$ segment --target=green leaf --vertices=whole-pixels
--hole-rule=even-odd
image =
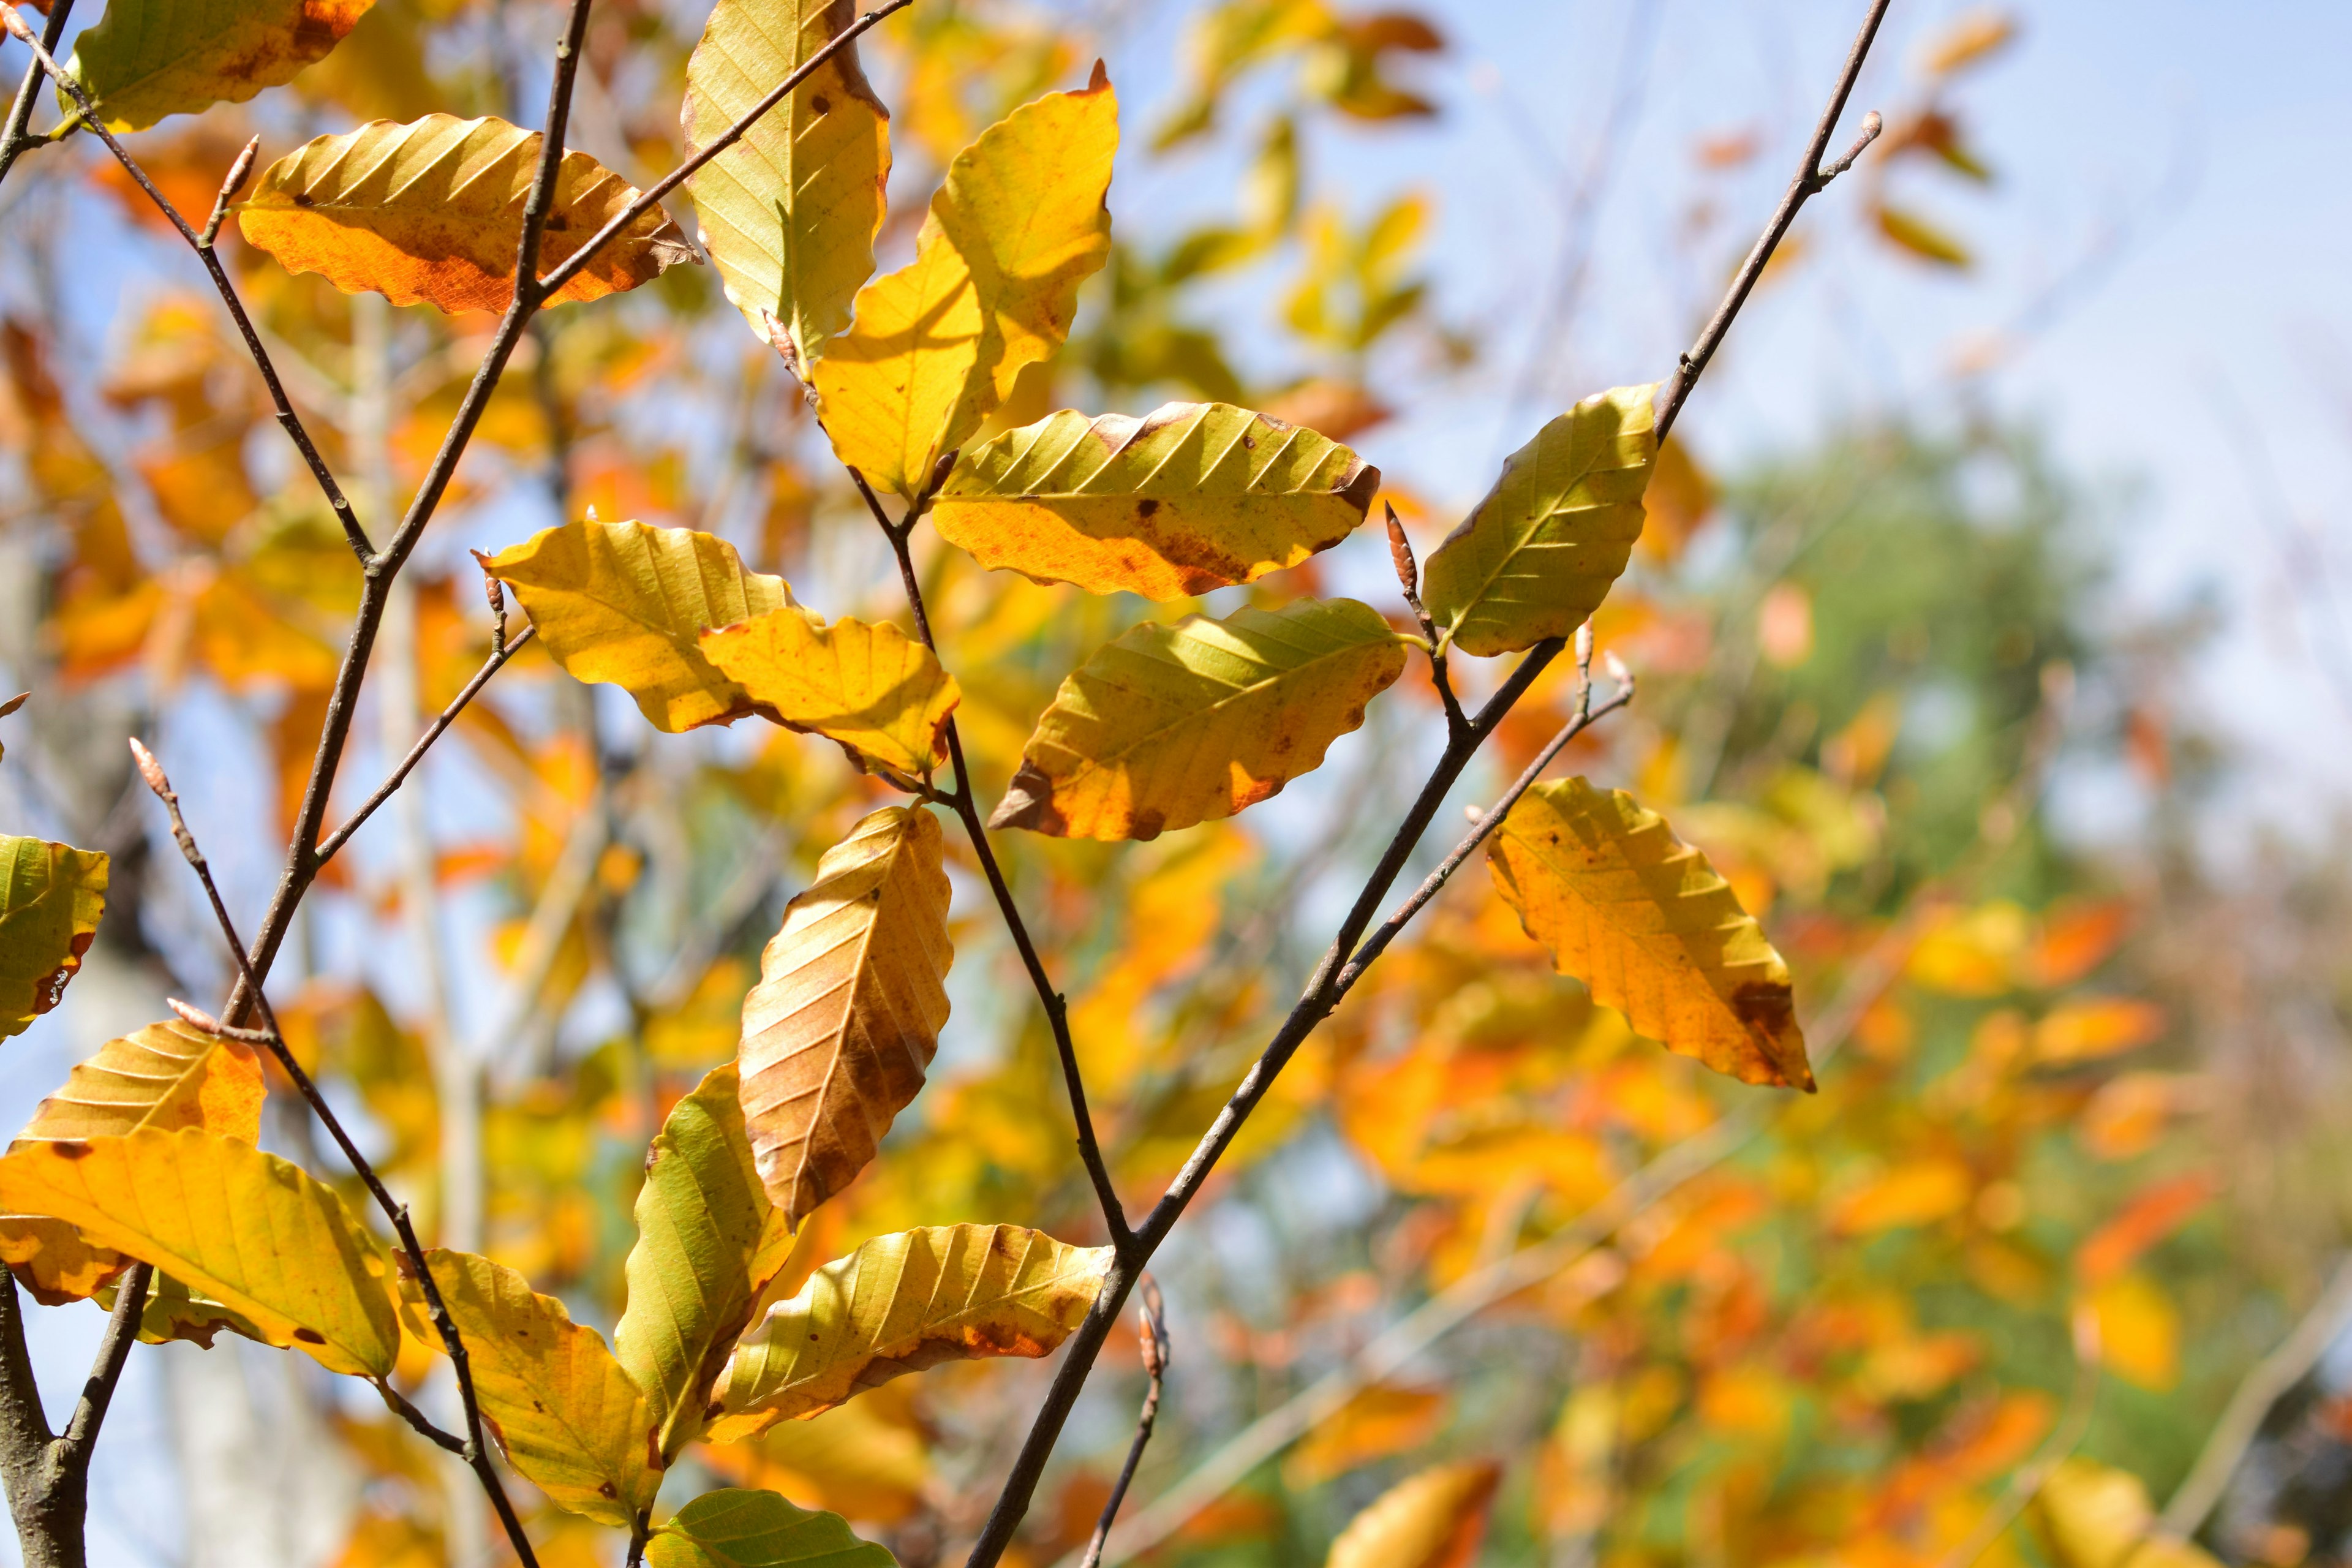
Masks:
[[[1406,662],[1405,645],[1377,612],[1354,600],[1297,601],[1272,612],[1245,608],[1222,623],[1194,615],[1171,626],[1141,624],[1100,649],[1063,683],[1024,749],[1024,763],[990,823],[1065,837],[1138,840],[1238,812],[1319,765],[1330,742],[1361,725],[1368,701],[1396,680]]]
[[[0,1040],[22,1033],[35,1017],[54,1008],[91,944],[104,908],[109,872],[108,856],[35,838],[0,836]]]
[[[1527,648],[1546,638],[1567,637],[1597,608],[1625,566],[1643,521],[1643,496],[1654,461],[1654,385],[1620,388],[1587,399],[1549,424],[1507,460],[1496,485],[1428,561],[1422,590],[1430,616],[1453,646],[1473,655],[1488,656]]]
[[[930,515],[940,534],[992,568],[1016,570],[1039,582],[1070,582],[1098,595],[1123,590],[1162,601],[1202,594],[1292,565],[1340,542],[1362,521],[1381,478],[1350,450],[1313,432],[1231,405],[1171,403],[1143,419],[1064,412],[998,437],[958,462]]]
[[[740,1108],[737,1068],[731,1063],[715,1069],[673,1107],[648,1155],[646,1179],[635,1205],[639,1236],[626,1260],[627,1302],[613,1338],[619,1362],[646,1396],[656,1425],[656,1453],[666,1466],[700,1429],[709,1391],[764,1291],[784,1262],[791,1241],[783,1215],[772,1207],[761,1186]]]
[[[646,1546],[645,1558],[651,1568],[892,1568],[896,1561],[884,1547],[857,1539],[845,1520],[832,1513],[802,1510],[777,1494],[762,1490],[723,1489],[698,1496],[656,1529]]]
[[[106,128],[119,133],[146,129],[170,114],[200,110],[215,102],[245,102],[265,89],[291,80],[305,67],[325,57],[354,26],[374,0],[113,0],[96,24],[80,34],[68,68],[96,104]],[[60,88],[59,107],[77,121],[79,109]]]
[[[927,775],[948,757],[944,731],[961,694],[930,649],[888,623],[870,624],[845,616],[828,626],[803,609],[789,606],[702,636],[699,647],[715,667],[741,686],[758,710],[795,730],[824,735],[873,761],[908,775]]]

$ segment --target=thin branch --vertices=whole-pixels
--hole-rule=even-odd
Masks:
[[[44,69],[37,53],[22,80],[0,138],[0,180],[4,180],[23,151],[42,140],[30,135],[28,129]],[[53,0],[39,41],[39,52],[53,51],[61,37],[74,0]]]
[[[86,1473],[99,1433],[136,1335],[146,1302],[153,1270],[151,1264],[135,1261],[118,1281],[116,1301],[103,1333],[91,1372],[65,1433],[60,1436],[60,1464]]]
[[[1126,1458],[1081,1558],[1078,1568],[1097,1568],[1108,1537],[1153,1431],[1163,1392],[1164,1377],[1170,1358],[1163,1302],[1156,1283],[1147,1272],[1139,1279],[1143,1303],[1139,1318],[1139,1351],[1149,1383]]]
[[[466,1441],[441,1428],[386,1381],[371,1379],[388,1408],[420,1435],[442,1448],[462,1458],[466,1456]]]
[[[1449,741],[1458,742],[1466,735],[1470,724],[1449,679],[1447,647],[1426,609],[1419,591],[1419,571],[1413,552],[1392,504],[1384,503],[1386,526],[1392,566],[1398,578],[1403,598],[1420,627],[1431,662],[1432,681],[1446,717]]]

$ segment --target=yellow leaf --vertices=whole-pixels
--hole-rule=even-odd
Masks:
[[[1171,404],[1142,419],[1064,412],[995,438],[957,463],[930,516],[940,535],[991,568],[1016,570],[1040,583],[1070,582],[1097,595],[1124,590],[1163,601],[1202,594],[1293,565],[1340,542],[1362,521],[1381,478],[1349,450],[1311,431],[1224,404]]]
[[[1994,7],[1980,6],[1960,14],[1932,37],[1921,54],[1921,64],[1929,74],[1947,75],[1978,63],[2008,45],[2017,36],[2018,25],[2015,16]]]
[[[2011,988],[2016,962],[2030,935],[2025,910],[2009,900],[1994,900],[1969,910],[1955,910],[1936,921],[1913,947],[1906,962],[1907,978],[1929,989],[1960,996],[1993,996]]]
[[[635,1205],[639,1236],[626,1260],[627,1304],[614,1331],[614,1344],[620,1363],[646,1395],[656,1427],[655,1451],[666,1466],[699,1430],[709,1390],[790,1250],[783,1215],[772,1205],[761,1187],[740,1106],[738,1069],[731,1062],[712,1071],[672,1109],[649,1153],[646,1179]]]
[[[1962,1211],[1975,1194],[1976,1184],[1967,1164],[1948,1157],[1930,1157],[1898,1164],[1840,1196],[1830,1207],[1829,1223],[1840,1234],[1869,1236],[1894,1229],[1931,1224]]]
[[[562,1301],[533,1292],[520,1273],[474,1254],[435,1248],[425,1259],[467,1351],[480,1410],[514,1467],[562,1508],[625,1530],[653,1502],[663,1472],[654,1461],[654,1423],[645,1398],[593,1329],[572,1322]],[[428,1322],[424,1291],[414,1281],[403,1281],[403,1294],[412,1316],[411,1331],[425,1343],[443,1349],[439,1333]]]
[[[699,1457],[724,1479],[737,1485],[766,1488],[852,1519],[887,1526],[900,1523],[922,1509],[933,1491],[933,1475],[924,1422],[914,1408],[914,1384],[898,1384],[804,1421],[781,1422],[752,1443],[704,1448]]]
[[[2152,1003],[2121,998],[2092,998],[2063,1003],[2041,1018],[2033,1032],[2033,1058],[2042,1065],[2071,1065],[2116,1055],[2153,1043],[2163,1036],[2168,1024],[2163,1008]]]
[[[2058,1568],[2220,1568],[2217,1560],[2192,1543],[2156,1534],[2157,1519],[2145,1485],[2136,1475],[2078,1458],[2063,1459],[2044,1481],[2032,1504],[2030,1516]]]
[[[151,1272],[147,1299],[142,1305],[137,1338],[145,1343],[192,1342],[209,1350],[223,1329],[262,1343],[270,1343],[267,1335],[248,1319],[220,1303],[196,1292],[167,1273]],[[119,1285],[111,1283],[95,1294],[100,1306],[110,1312],[115,1305]]]
[[[468,121],[436,112],[407,124],[378,120],[347,134],[321,136],[270,165],[237,217],[244,237],[294,273],[318,272],[344,292],[374,291],[400,306],[425,301],[447,312],[502,310],[510,303],[524,203],[536,172],[541,135],[491,117]],[[539,262],[542,274],[562,262],[640,194],[583,152],[568,151],[561,163]],[[642,214],[551,297],[550,303],[588,300],[635,288],[693,253],[657,205]]]
[[[990,823],[1063,837],[1149,840],[1166,831],[1232,816],[1319,765],[1329,742],[1362,724],[1366,704],[1398,678],[1406,664],[1404,644],[1377,612],[1356,601],[1301,599],[1271,612],[1246,607],[1223,622],[1194,615],[1173,625],[1141,624],[1096,652],[1081,669],[1066,679],[1024,749],[1023,764]]]
[[[105,906],[110,864],[107,855],[35,838],[0,836],[0,1040],[22,1033],[35,1017],[54,1009],[90,945]]]
[[[1875,215],[1881,233],[1888,241],[1919,259],[1954,269],[1965,269],[1972,264],[1971,255],[1961,242],[1916,215],[1882,204]]]
[[[1444,1392],[1375,1384],[1356,1394],[1339,1411],[1311,1431],[1284,1465],[1285,1482],[1301,1489],[1315,1487],[1369,1463],[1424,1446],[1443,1424],[1451,1402]]]
[[[1568,637],[1597,608],[1625,566],[1643,522],[1643,498],[1656,456],[1652,385],[1615,389],[1587,399],[1545,426],[1534,439],[1507,458],[1496,485],[1428,560],[1422,591],[1431,616],[1456,647],[1484,657],[1527,648],[1546,638]]]
[[[1677,839],[1665,821],[1622,791],[1599,792],[1580,777],[1534,786],[1520,799],[1489,845],[1490,868],[1498,889],[1529,934],[1549,951],[1558,970],[1584,981],[1597,1001],[1623,1011],[1634,1029],[1743,1082],[1813,1089],[1786,964],[1704,855]]]
[[[548,529],[488,560],[485,570],[514,590],[540,635],[566,670],[581,681],[616,683],[628,690],[649,722],[667,733],[722,722],[754,711],[751,697],[711,665],[699,647],[700,633],[792,606],[794,601],[783,578],[747,571],[731,544],[709,533],[630,522],[588,521]]]
[[[915,260],[859,291],[852,327],[826,348],[814,377],[823,419],[837,456],[877,486],[911,499],[920,493],[941,455],[960,447],[1008,395],[1022,367],[1049,358],[1067,337],[1079,282],[1101,267],[1108,253],[1108,215],[1104,203],[1118,141],[1116,96],[1099,73],[1088,89],[1047,95],[1015,110],[956,156],[919,236]]]
[[[119,132],[142,130],[173,113],[199,111],[215,102],[244,103],[267,87],[282,84],[327,54],[352,30],[374,0],[169,0],[168,4],[111,5],[79,37],[68,68],[96,104],[106,129]],[[59,108],[78,121],[79,110],[60,88]]]
[[[887,110],[865,79],[854,42],[837,50],[789,97],[688,181],[704,243],[727,294],[762,341],[772,342],[804,376],[828,340],[847,323],[852,298],[873,271],[873,239],[882,221],[890,160]],[[688,63],[681,118],[688,156],[728,129],[856,16],[853,0],[719,0]]]
[[[944,730],[961,693],[931,650],[893,625],[841,617],[828,626],[807,611],[789,606],[701,636],[703,655],[764,711],[794,730],[824,735],[906,775],[927,775],[947,758]]]
[[[2143,1274],[2133,1272],[2112,1277],[2089,1292],[2087,1301],[2097,1321],[2102,1365],[2127,1382],[2153,1392],[2166,1392],[2173,1388],[2179,1380],[2181,1324],[2178,1309],[2161,1287]]]
[[[765,1191],[793,1227],[874,1159],[879,1140],[921,1087],[950,1006],[942,983],[954,956],[946,924],[950,888],[943,868],[942,837],[936,817],[921,808],[885,807],[864,818],[820,859],[814,884],[789,902],[781,929],[761,952],[761,980],[745,999],[740,1057],[743,1113]]]
[[[191,1127],[172,1132],[154,1128],[83,1143],[44,1143],[0,1157],[0,1208],[50,1215],[73,1225],[93,1242],[154,1265],[247,1320],[275,1346],[301,1348],[331,1371],[381,1378],[395,1365],[400,1336],[390,1288],[391,1262],[382,1245],[328,1188],[289,1162],[222,1135]]]
[[[1006,1226],[962,1225],[921,1228],[875,1238],[846,1257],[821,1267],[796,1296],[776,1304],[740,1342],[720,1381],[709,1435],[719,1442],[752,1436],[780,1420],[814,1415],[889,1379],[951,1360],[1049,1354],[1087,1315],[1112,1259],[1109,1247],[1070,1247],[1040,1232]]]
[[[1419,1472],[1388,1490],[1350,1521],[1332,1544],[1325,1568],[1465,1568],[1475,1557],[1484,1532],[1486,1512],[1500,1477],[1500,1468],[1489,1461],[1441,1465]]]
[[[722,1488],[693,1500],[656,1529],[645,1550],[648,1568],[791,1568],[796,1564],[823,1564],[824,1568],[894,1568],[895,1560],[884,1547],[859,1540],[837,1514],[804,1510],[772,1492]]]

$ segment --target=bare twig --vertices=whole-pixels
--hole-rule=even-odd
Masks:
[[[260,137],[257,133],[251,138],[234,161],[223,182],[211,212],[197,241],[199,250],[210,250],[214,245],[231,205],[241,192],[251,173],[260,143]]]
[[[1143,1304],[1139,1315],[1139,1351],[1149,1383],[1126,1458],[1079,1563],[1079,1568],[1097,1568],[1108,1537],[1153,1431],[1162,1394],[1170,1347],[1165,1323],[1164,1306],[1157,1283],[1145,1272],[1138,1283]]]
[[[5,131],[0,131],[0,180],[4,180],[23,151],[42,140],[30,135],[28,128],[44,70],[37,54],[21,82],[5,123]],[[38,43],[41,52],[53,51],[61,37],[74,0],[53,0]]]

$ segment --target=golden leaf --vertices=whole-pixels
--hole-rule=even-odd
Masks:
[[[1500,1478],[1500,1467],[1488,1461],[1440,1465],[1419,1472],[1391,1489],[1353,1519],[1333,1542],[1326,1568],[1465,1568],[1475,1557],[1484,1531],[1487,1508]]]
[[[761,952],[761,980],[746,997],[739,1057],[743,1113],[765,1191],[793,1227],[874,1159],[881,1137],[921,1087],[950,1007],[942,983],[954,955],[946,925],[950,888],[943,868],[942,837],[936,817],[921,808],[886,807],[864,818],[819,860],[815,883],[790,901],[780,930]]]
[[[1937,226],[1914,213],[1881,204],[1874,214],[1882,236],[1892,244],[1920,260],[1958,271],[1972,266],[1972,256],[1965,245]]]
[[[172,0],[167,4],[110,5],[79,38],[68,68],[96,105],[106,129],[118,132],[143,130],[173,113],[198,111],[215,102],[246,102],[264,89],[289,81],[307,66],[323,58],[352,30],[374,0]],[[59,107],[78,121],[79,109],[60,88]]]
[[[2146,1486],[2136,1475],[2071,1456],[2058,1463],[2034,1497],[2029,1516],[2059,1568],[2218,1568],[2218,1561],[2192,1543],[2160,1535]]]
[[[845,616],[827,626],[810,613],[791,605],[701,636],[703,655],[764,711],[794,730],[824,735],[906,775],[927,775],[946,758],[945,727],[961,697],[960,689],[929,648],[888,623],[870,624]]]
[[[1026,745],[1022,766],[990,822],[1061,837],[1148,840],[1165,831],[1233,815],[1319,765],[1330,742],[1361,725],[1366,703],[1398,679],[1406,662],[1405,645],[1376,611],[1354,600],[1299,600],[1271,612],[1246,607],[1223,622],[1193,615],[1171,626],[1141,624],[1098,650],[1063,684]]]
[[[724,722],[754,711],[751,698],[709,662],[699,647],[700,633],[791,606],[794,602],[783,578],[747,571],[731,544],[709,533],[624,521],[588,521],[550,528],[488,560],[484,570],[514,589],[542,640],[568,672],[582,681],[616,683],[628,690],[649,722],[667,733]]]
[[[957,463],[930,515],[940,533],[991,568],[1016,570],[1040,583],[1070,582],[1097,595],[1124,590],[1162,601],[1202,594],[1293,565],[1340,542],[1362,521],[1381,478],[1351,451],[1312,432],[1230,405],[1171,403],[1143,419],[1064,412],[997,437]]]
[[[813,1415],[893,1378],[950,1360],[1048,1354],[1086,1318],[1113,1258],[1110,1248],[1068,1247],[1040,1232],[1006,1226],[961,1225],[920,1228],[877,1238],[817,1270],[797,1295],[775,1305],[739,1344],[717,1388],[710,1436],[730,1442],[755,1435],[779,1420]]]
[[[526,196],[536,174],[541,135],[494,118],[465,120],[436,112],[407,124],[378,120],[345,134],[321,136],[270,165],[237,216],[243,237],[292,272],[318,272],[344,292],[374,291],[399,305],[428,302],[447,312],[503,310],[510,303]],[[568,151],[561,163],[539,262],[542,274],[562,263],[640,194],[583,152]],[[637,287],[693,253],[657,205],[643,213],[550,299],[550,303],[589,300]]]
[[[92,942],[105,905],[110,864],[107,855],[35,838],[0,836],[0,1040],[22,1033],[35,1017],[54,1009]]]
[[[1664,821],[1621,791],[1599,792],[1580,777],[1531,788],[1513,808],[1487,848],[1495,882],[1529,935],[1548,948],[1559,971],[1583,980],[1597,1000],[1623,1012],[1635,1030],[1745,1082],[1812,1089],[1786,964],[1704,855],[1679,841]]]
[[[1619,388],[1587,399],[1549,423],[1507,461],[1496,485],[1428,560],[1422,590],[1432,618],[1454,647],[1481,657],[1524,649],[1547,638],[1568,637],[1596,609],[1624,568],[1643,523],[1643,498],[1656,456],[1652,385]]]
[[[825,1568],[894,1568],[895,1560],[885,1548],[858,1539],[837,1514],[803,1510],[773,1492],[723,1488],[695,1498],[657,1528],[646,1544],[645,1557],[650,1568],[791,1568],[797,1563],[824,1564]]]

